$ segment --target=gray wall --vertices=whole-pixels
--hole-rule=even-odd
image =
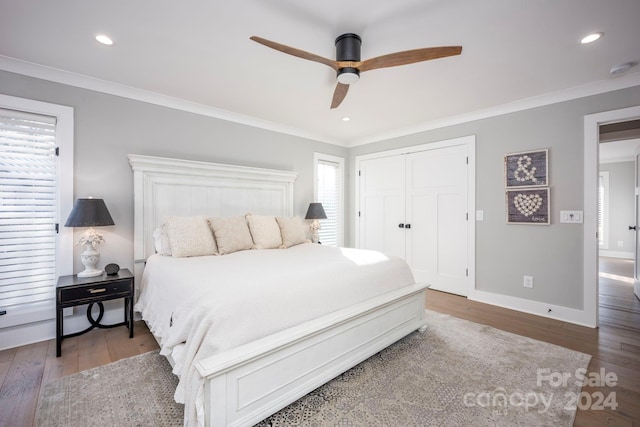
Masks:
[[[480,290],[581,309],[583,288],[582,277],[583,230],[581,225],[559,223],[559,210],[583,210],[583,120],[586,115],[640,104],[640,86],[430,131],[349,149],[109,95],[0,71],[0,93],[70,106],[75,108],[75,197],[90,196],[105,198],[117,226],[105,236],[108,242],[101,247],[102,259],[128,267],[132,266],[133,207],[132,176],[126,155],[132,153],[291,170],[299,172],[295,196],[295,213],[303,215],[313,194],[313,151],[347,157],[347,244],[354,244],[354,200],[350,197],[356,184],[352,174],[355,156],[363,154],[438,141],[473,134],[477,136],[476,157],[476,208],[484,211],[484,221],[476,223],[476,286]],[[551,226],[506,225],[504,217],[503,154],[538,148],[549,148],[552,221]],[[534,276],[535,284],[532,290],[521,286],[524,274]],[[79,271],[78,249],[75,256],[75,271]]]
[[[607,251],[633,253],[634,237],[634,232],[629,230],[627,226],[635,224],[634,213],[635,185],[635,164],[632,160],[626,162],[606,163],[600,165],[600,171],[609,171],[609,230],[608,247]],[[618,242],[622,242],[622,246],[618,246]]]
[[[296,171],[299,175],[296,181],[294,198],[295,214],[303,216],[313,197],[313,153],[316,151],[346,158],[349,152],[346,148],[279,133],[110,95],[15,74],[0,71],[0,93],[73,107],[75,125],[74,198],[92,196],[104,199],[117,226],[103,229],[106,243],[100,247],[101,261],[118,263],[122,267],[133,268],[133,176],[127,157],[129,153]],[[80,248],[76,248],[74,259],[74,272],[82,269],[79,259]]]
[[[583,226],[575,224],[559,224],[559,210],[583,210],[584,115],[633,106],[640,104],[640,87],[626,89],[443,128],[352,148],[350,152],[350,169],[354,167],[355,156],[392,149],[434,142],[469,135],[476,135],[476,209],[484,211],[484,221],[476,223],[476,288],[485,291],[578,309],[582,309],[583,293]],[[505,224],[503,162],[503,154],[540,148],[549,148],[552,224],[548,226],[522,225],[509,225]],[[534,289],[523,288],[523,275],[533,275]],[[350,242],[354,241],[355,219],[352,213]],[[352,179],[350,189],[354,195],[355,179]],[[350,212],[354,212],[355,201],[351,199]]]

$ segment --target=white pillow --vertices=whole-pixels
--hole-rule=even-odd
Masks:
[[[276,220],[280,228],[282,239],[282,244],[281,248],[287,248],[296,245],[309,242],[306,235],[301,219],[298,217],[287,218],[283,217],[277,217]]]
[[[155,250],[157,254],[165,256],[172,256],[169,240],[166,231],[164,223],[162,226],[155,229],[153,233],[153,237]]]
[[[209,227],[207,220],[204,216],[193,216],[189,217],[175,216],[167,216],[164,221],[167,234],[173,257],[189,257],[196,256],[215,255],[217,251],[216,243]]]
[[[275,217],[271,216],[263,216],[250,214],[246,214],[246,218],[254,244],[253,249],[268,249],[279,248],[282,244],[282,239],[280,229]]]
[[[241,216],[239,217],[219,217],[209,218],[209,223],[214,234],[218,247],[220,255],[232,253],[237,251],[251,249],[253,245],[253,241],[245,217]]]

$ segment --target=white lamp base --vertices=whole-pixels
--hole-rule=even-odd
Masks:
[[[85,268],[85,270],[77,274],[78,277],[92,277],[97,276],[102,274],[104,272],[101,270],[96,268],[100,258],[99,252],[95,250],[91,244],[85,244],[85,249],[81,256],[81,261]]]
[[[77,274],[77,277],[93,277],[98,276],[103,274],[103,270],[101,270],[93,268],[89,269],[90,268],[86,268],[85,270]]]

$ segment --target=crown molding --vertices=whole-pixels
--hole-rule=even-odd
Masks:
[[[59,69],[0,55],[0,70],[6,71],[77,87],[175,109],[267,130],[340,146],[346,146],[344,142],[339,141],[292,127],[246,115],[189,101],[133,87],[107,81]]]
[[[346,147],[353,147],[400,137],[432,130],[488,118],[562,102],[613,91],[636,86],[640,86],[640,71],[621,76],[595,82],[533,97],[523,99],[500,105],[467,113],[424,122],[420,124],[351,141]]]
[[[396,138],[436,129],[534,108],[640,85],[640,72],[633,73],[538,96],[528,98],[476,111],[424,122],[419,124],[348,141],[342,141],[311,133],[300,129],[222,109],[99,79],[0,55],[0,70],[6,71],[117,96],[153,104],[267,130],[345,147],[353,147]]]

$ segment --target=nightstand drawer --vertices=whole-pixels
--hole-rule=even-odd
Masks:
[[[95,299],[100,301],[108,299],[112,299],[125,296],[130,296],[132,289],[132,284],[131,280],[124,280],[105,283],[89,286],[84,286],[60,289],[60,303],[64,304],[74,302],[90,302]]]

